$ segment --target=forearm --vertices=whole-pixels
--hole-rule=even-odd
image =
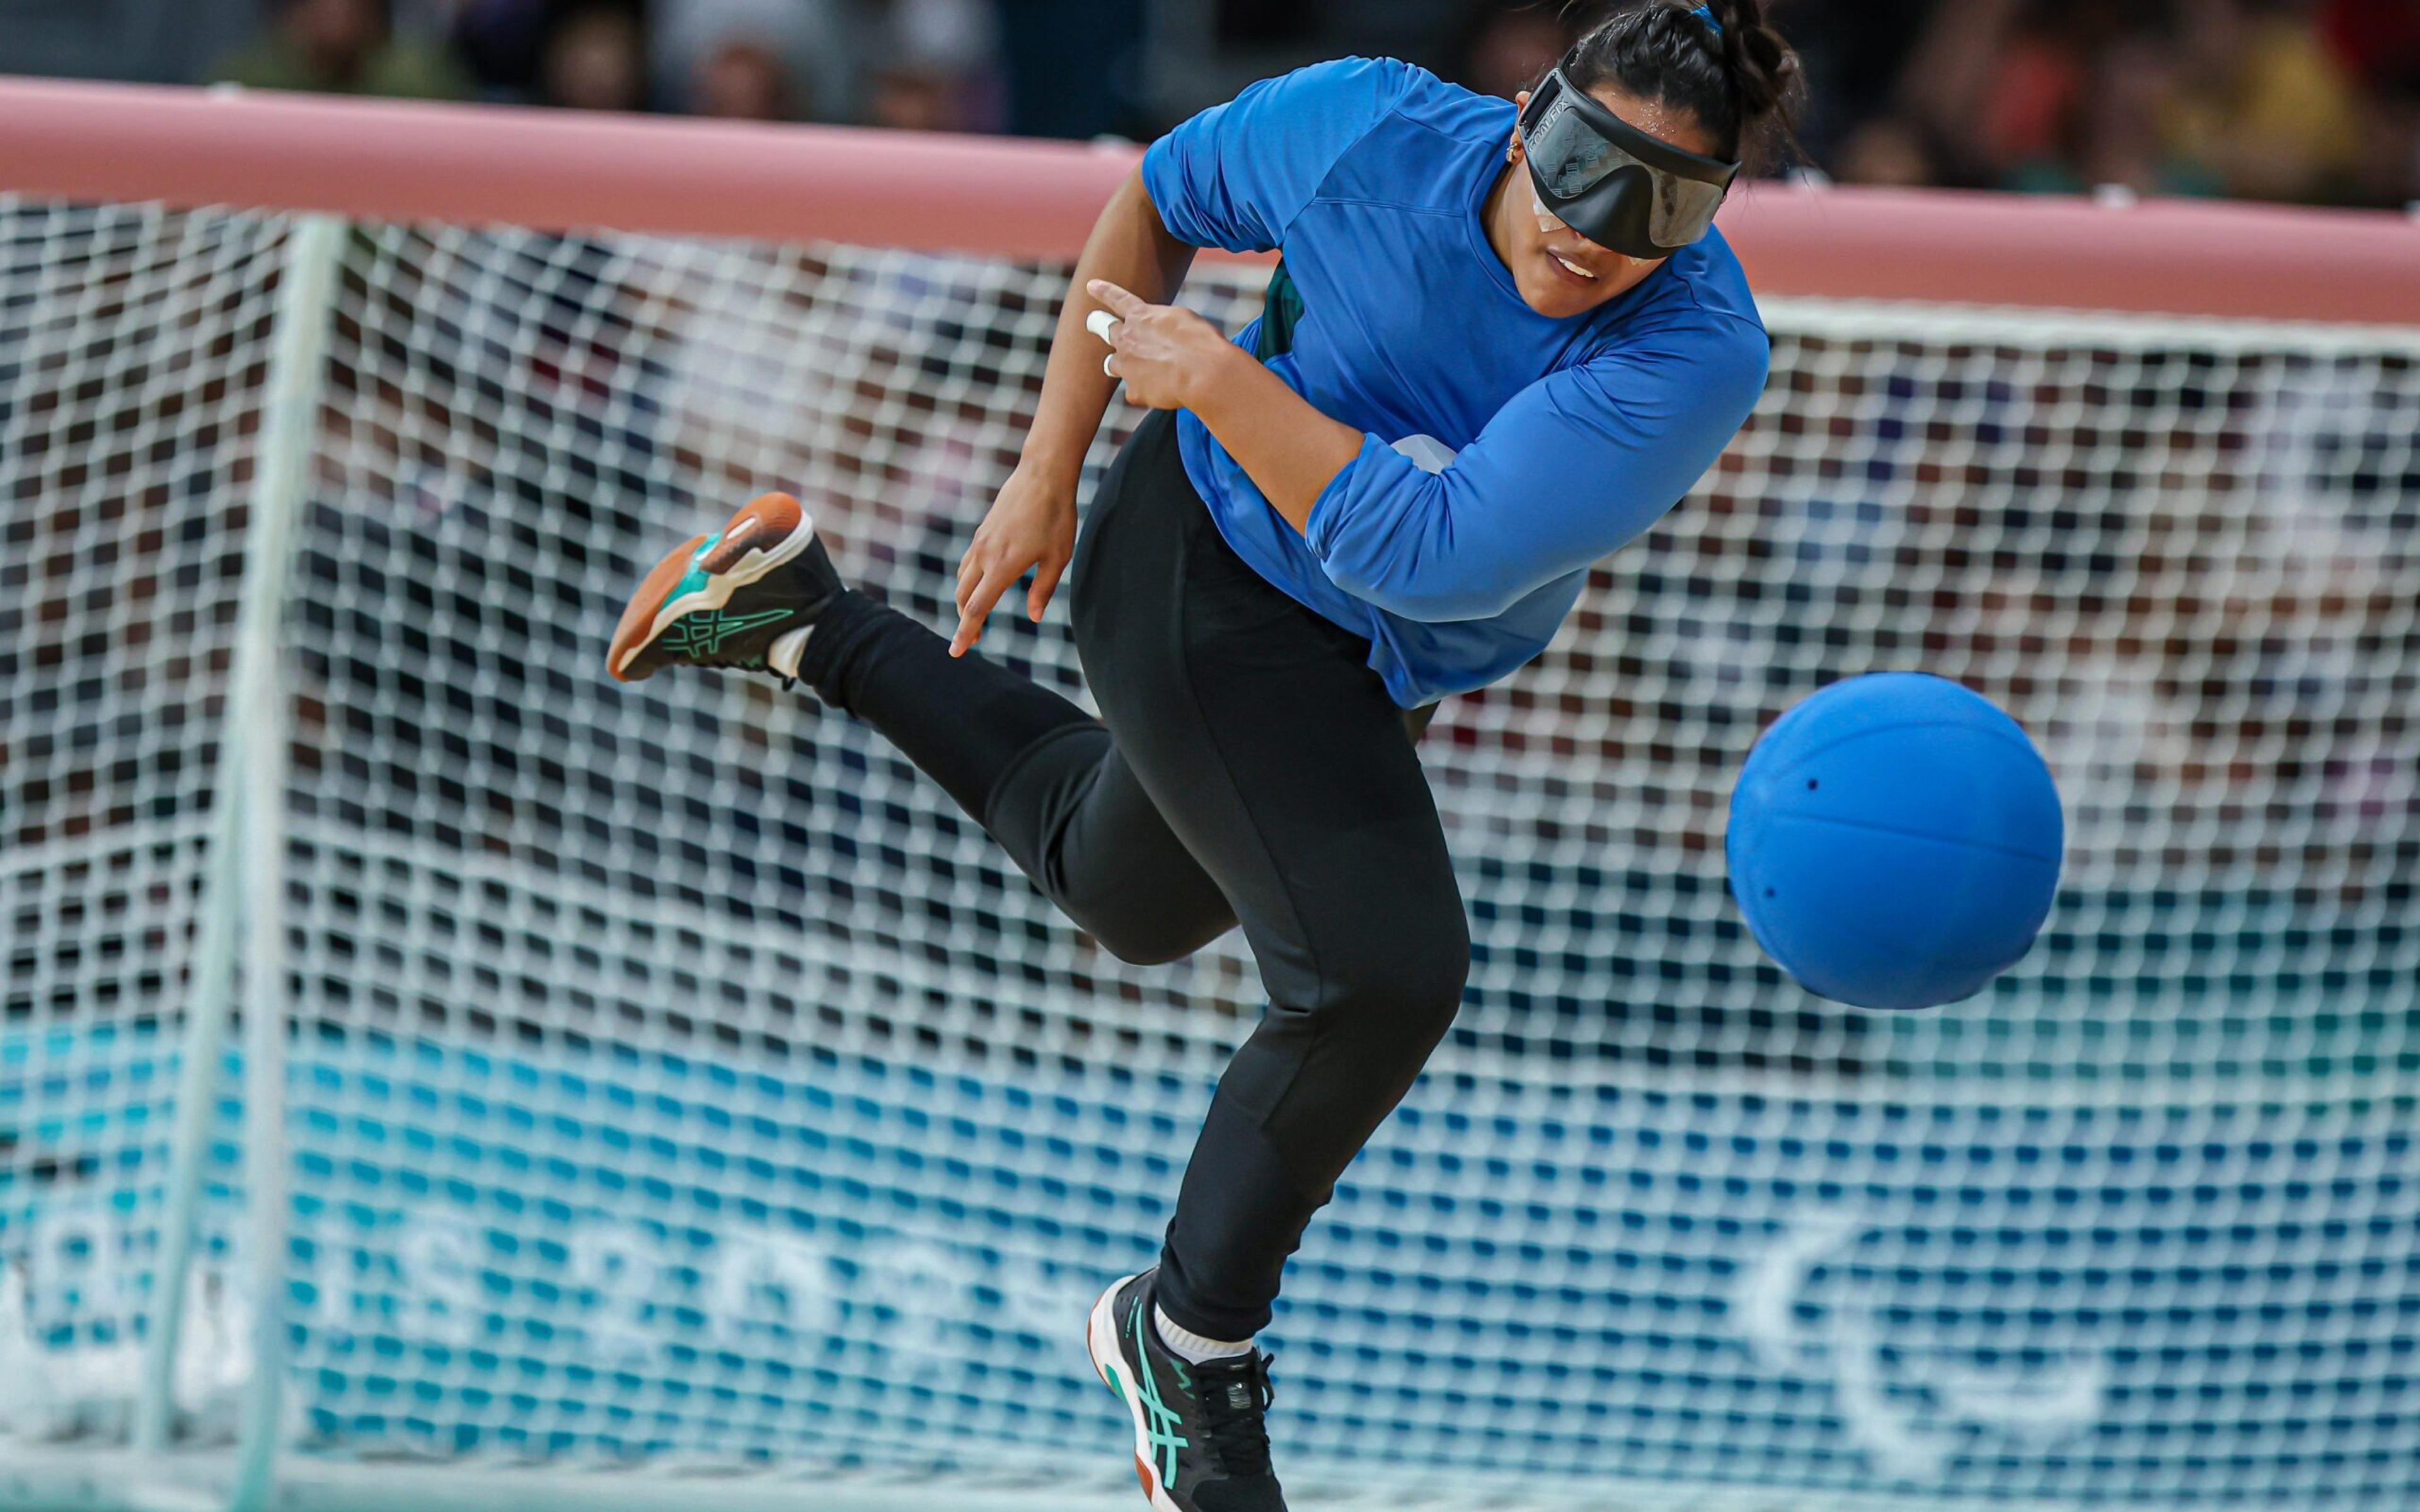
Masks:
[[[1102,345],[1086,328],[1087,317],[1102,307],[1085,292],[1089,282],[1099,278],[1133,290],[1156,303],[1169,301],[1182,284],[1197,250],[1171,235],[1152,203],[1138,168],[1118,190],[1101,214],[1081,255],[1053,339],[1037,411],[1023,446],[1022,462],[1073,489],[1086,455],[1118,383],[1102,370]]]
[[[1360,431],[1326,417],[1250,354],[1228,345],[1224,356],[1210,365],[1187,404],[1295,532],[1307,533],[1312,507],[1332,481],[1360,454],[1365,439]]]

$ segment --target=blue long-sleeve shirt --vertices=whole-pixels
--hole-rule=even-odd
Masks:
[[[1540,654],[1578,598],[1590,564],[1637,537],[1668,511],[1710,467],[1752,409],[1766,380],[1770,346],[1740,267],[1719,232],[1683,251],[1634,290],[1586,316],[1556,320],[1530,311],[1488,239],[1482,213],[1514,126],[1515,109],[1393,60],[1342,59],[1261,83],[1181,125],[1147,152],[1144,185],[1171,233],[1198,246],[1279,252],[1303,303],[1289,349],[1267,364],[1323,414],[1367,432],[1360,453],[1315,501],[1306,536],[1294,531],[1195,415],[1177,418],[1186,470],[1230,546],[1277,588],[1373,644],[1370,664],[1407,708],[1494,682]],[[1236,339],[1254,348],[1258,323]]]

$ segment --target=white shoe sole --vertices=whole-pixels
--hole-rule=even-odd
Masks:
[[[783,495],[783,504],[798,508],[798,522],[781,541],[768,548],[750,548],[741,557],[720,573],[711,574],[705,587],[665,601],[647,623],[644,634],[626,636],[626,627],[617,627],[614,643],[617,650],[609,662],[609,672],[619,680],[631,664],[675,622],[686,614],[722,609],[734,594],[804,552],[814,540],[814,522],[805,510]],[[709,551],[730,540],[734,529],[768,501],[760,499],[740,511],[721,533],[704,545],[693,543],[684,549],[691,553]],[[659,563],[639,592],[643,599],[649,586],[679,560],[677,554]],[[674,581],[686,578],[688,568],[685,564]]]
[[[1138,1476],[1155,1512],[1184,1512],[1159,1482],[1154,1462],[1141,1396],[1131,1379],[1117,1343],[1117,1323],[1110,1311],[1115,1297],[1136,1277],[1120,1278],[1104,1292],[1091,1312],[1087,1329],[1087,1350],[1105,1385],[1119,1396],[1128,1409],[1134,1431],[1134,1457]]]
[[[753,583],[777,567],[799,555],[814,539],[814,521],[802,513],[799,525],[770,552],[753,548],[722,573],[711,575],[706,587],[668,601],[658,613],[643,644],[650,643],[682,616],[705,609],[721,609],[737,590]]]

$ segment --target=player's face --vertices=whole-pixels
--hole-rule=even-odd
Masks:
[[[1544,316],[1565,318],[1583,314],[1631,290],[1661,266],[1661,259],[1637,259],[1592,242],[1545,210],[1534,193],[1516,129],[1512,142],[1510,169],[1496,193],[1490,237],[1512,274],[1525,302]],[[1694,115],[1607,86],[1590,93],[1623,121],[1675,147],[1703,156],[1715,156],[1719,146]],[[1518,100],[1525,107],[1529,97],[1525,92]]]

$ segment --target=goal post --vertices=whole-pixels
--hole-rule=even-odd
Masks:
[[[1074,255],[1132,149],[0,81],[0,884],[9,950],[0,1026],[0,1508],[998,1508],[1124,1506],[1119,1427],[1073,1339],[1100,1284],[1148,1260],[1213,1078],[1260,1005],[1235,941],[1168,968],[1121,964],[1052,911],[952,805],[866,731],[763,683],[702,676],[613,686],[600,663],[624,592],[657,553],[766,487],[804,499],[849,575],[939,624],[962,543],[1017,455]],[[1421,746],[1470,907],[1475,969],[1456,1030],[1306,1241],[1277,1324],[1282,1467],[1305,1505],[1712,1508],[2403,1507],[2420,1495],[2420,226],[2395,216],[1752,187],[1725,213],[1775,335],[1773,380],[1752,422],[1668,522],[1595,570],[1575,615],[1536,666],[1445,707]],[[1896,667],[1959,678],[2027,724],[2069,804],[2068,879],[2034,955],[1975,1002],[1928,1015],[1867,1014],[1807,997],[1761,958],[1726,900],[1720,835],[1732,773],[1766,722],[1830,680]],[[1080,699],[1081,674],[1060,614],[995,623],[985,651]],[[1264,267],[1206,257],[1184,298],[1232,331],[1255,315]],[[1090,476],[1136,418],[1115,410]]]

